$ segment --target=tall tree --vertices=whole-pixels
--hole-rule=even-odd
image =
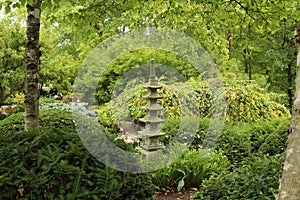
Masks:
[[[286,152],[282,175],[280,182],[280,186],[278,196],[278,200],[299,200],[300,198],[300,139],[300,70],[300,24],[298,24],[295,33],[298,48],[297,59],[296,92],[295,94],[296,98],[294,105],[292,116],[292,121],[291,123],[292,127],[292,131],[288,139],[288,146]]]
[[[26,34],[26,40],[25,51],[24,55],[26,64],[25,75],[25,98],[24,102],[25,110],[25,129],[33,129],[38,127],[39,115],[39,87],[38,82],[39,78],[40,62],[41,53],[39,44],[40,34],[41,12],[42,0],[25,0],[17,1],[11,0],[7,0],[2,3],[7,13],[11,12],[11,8],[18,8],[22,5],[26,4],[27,15]]]
[[[31,4],[27,3],[26,7],[27,9],[27,26],[26,35],[25,58],[26,62],[25,85],[25,99],[24,103],[25,109],[25,129],[32,129],[38,127],[39,115],[39,89],[38,85],[40,65],[40,59],[41,53],[39,45],[40,31],[40,26],[41,8],[42,0],[36,0]]]

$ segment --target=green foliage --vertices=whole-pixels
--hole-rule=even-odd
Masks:
[[[202,150],[189,150],[179,159],[166,168],[161,169],[153,173],[153,183],[161,189],[167,189],[172,187],[176,187],[180,191],[184,187],[197,187],[201,184],[203,180],[220,173],[225,172],[229,169],[230,163],[226,157],[220,152],[213,151],[209,152]]]
[[[288,109],[284,106],[271,100],[267,93],[266,95],[264,92],[257,84],[253,83],[249,84],[245,82],[241,82],[240,85],[229,85],[226,89],[226,97],[228,100],[227,114],[228,113],[227,119],[233,121],[240,121],[249,122],[258,121],[262,119],[270,119],[274,117],[290,116]]]
[[[24,105],[24,101],[25,97],[24,93],[17,93],[14,95],[14,99],[13,97],[12,102],[13,104],[18,106],[18,111],[24,112],[23,111],[25,110]]]
[[[107,131],[112,133],[116,133],[117,131],[117,123],[113,114],[114,114],[113,110],[112,105],[111,103],[105,103],[105,104],[101,106],[98,110],[98,114],[99,112],[97,119],[98,117],[99,122],[104,128]]]
[[[161,128],[161,131],[167,134],[163,135],[165,136],[161,136],[161,141],[165,143],[163,144],[168,144],[177,133],[178,133],[180,125],[180,118],[170,118],[166,120]]]
[[[219,138],[217,144],[216,142],[216,147],[217,149],[221,149],[225,152],[224,153],[228,158],[233,166],[239,165],[242,161],[242,160],[247,158],[251,155],[252,147],[251,137],[251,133],[249,133],[250,126],[244,124],[240,126],[235,124],[227,124],[225,126],[221,136]]]
[[[201,191],[197,193],[194,197],[195,200],[213,200],[218,199],[222,200],[229,199],[275,199],[275,195],[279,185],[278,179],[282,158],[280,155],[277,155],[273,157],[256,157],[249,161],[249,163],[244,165],[236,170],[230,173],[222,173],[207,180],[203,181],[203,187]]]
[[[142,70],[138,71],[134,71],[134,68],[143,67],[149,64],[150,59],[155,59],[156,64],[162,66],[166,66],[174,69],[173,74],[168,73],[168,77],[173,77],[175,82],[177,77],[175,72],[179,73],[186,78],[194,77],[198,75],[198,72],[188,63],[183,59],[173,53],[162,50],[146,49],[140,49],[140,50],[128,53],[117,59],[111,64],[108,67],[104,72],[98,83],[97,93],[96,98],[98,103],[101,104],[109,101],[114,91],[117,82],[123,75],[126,76],[126,73],[134,73],[135,78],[138,77],[148,79],[148,77]],[[158,71],[158,66],[156,70]]]
[[[43,29],[41,29],[41,51],[43,52],[43,56],[41,58],[42,65],[41,66],[39,83],[44,87],[45,86],[51,87],[51,90],[55,91],[60,94],[65,95],[71,91],[72,87],[77,71],[80,66],[82,60],[78,58],[79,50],[74,50],[69,47],[70,43],[66,42],[70,40],[71,36],[64,32],[64,28],[58,25],[49,24],[48,19],[44,19],[45,24]]]
[[[25,62],[23,57],[24,51],[24,47],[25,37],[23,33],[25,28],[11,19],[0,18],[0,65],[0,107],[5,101],[5,100],[18,91],[21,91],[23,87]]]
[[[268,155],[272,156],[283,153],[286,147],[287,134],[287,130],[289,126],[290,122],[287,118],[274,118],[274,119],[265,121],[261,121],[254,124],[244,124],[240,125],[234,124],[226,124],[223,132],[216,144],[215,148],[221,149],[231,162],[233,167],[240,166],[243,161],[254,155],[260,156],[264,155]]]
[[[270,96],[263,91],[255,82],[251,83],[238,81],[224,86],[224,89],[227,107],[226,121],[246,122],[250,123],[262,120],[267,120],[278,117],[289,117],[290,114],[287,108],[280,104],[273,101],[274,95]],[[191,116],[198,111],[201,118],[209,118],[212,114],[212,110],[211,92],[205,83],[196,79],[192,79],[186,83],[181,83],[173,85],[167,85],[163,84],[163,89],[159,90],[159,94],[163,97],[158,102],[164,107],[164,111],[160,114],[167,120],[175,120],[180,116],[182,116],[182,111],[187,116]],[[99,110],[99,122],[105,127],[109,127],[111,128],[117,126],[119,121],[126,118],[136,121],[145,115],[145,111],[141,107],[146,105],[146,100],[142,96],[146,94],[147,90],[142,87],[142,84],[130,89],[125,88],[123,92],[119,94],[118,99],[102,105]],[[169,122],[174,124],[176,122]]]
[[[209,128],[211,121],[211,119],[209,118],[200,118],[199,122],[199,126],[196,132],[195,137],[192,143],[190,148],[195,149],[202,148],[202,145],[207,134],[207,132]]]
[[[95,118],[97,117],[97,111],[93,110],[89,110],[84,107],[72,105],[67,104],[58,102],[53,102],[49,103],[41,104],[40,108],[43,109],[52,109],[66,111],[72,111],[83,114],[84,115],[88,117]]]
[[[219,158],[220,152],[224,158],[219,160],[209,160],[208,165],[211,169],[216,169],[213,174],[213,177],[209,176],[198,176],[199,179],[195,178],[201,168],[199,175],[204,172],[202,166],[205,166],[208,158],[201,157],[201,152],[202,144],[207,132],[210,123],[210,119],[200,119],[199,128],[190,150],[179,160],[173,163],[170,167],[159,170],[153,180],[161,189],[173,187],[180,189],[183,187],[203,187],[203,192],[198,194],[196,199],[222,199],[223,195],[225,199],[241,199],[266,198],[272,198],[278,187],[278,177],[282,158],[278,155],[283,155],[286,147],[287,136],[286,132],[290,122],[287,118],[275,118],[271,120],[265,120],[250,124],[246,123],[227,122],[224,127],[223,131],[216,143],[214,148],[218,151],[209,155],[209,158]],[[164,131],[168,134],[176,132],[178,127],[179,119],[171,119],[165,124]],[[229,173],[229,169],[234,172]]]
[[[251,125],[251,130],[250,130],[252,146],[252,152],[264,155],[268,155],[273,156],[277,154],[282,154],[285,150],[287,146],[288,131],[290,124],[290,120],[286,118],[275,118],[271,120],[266,122],[262,122],[256,123]]]
[[[91,156],[82,143],[76,132],[72,119],[72,115],[67,111],[43,110],[41,113],[40,129],[29,131],[23,131],[23,115],[20,113],[11,116],[0,122],[0,175],[1,199],[131,199],[134,197],[138,199],[152,199],[154,192],[154,187],[147,174],[143,174],[137,175],[118,171],[104,165]],[[22,197],[18,190],[19,188],[24,189],[24,196]]]

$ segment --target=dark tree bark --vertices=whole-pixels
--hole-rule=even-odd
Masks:
[[[250,54],[250,50],[247,48],[245,48],[243,52],[244,61],[245,69],[245,73],[249,75],[248,76],[249,80],[252,80],[252,72],[251,65]]]
[[[233,35],[231,31],[229,31],[227,38],[228,45],[227,49],[228,47],[228,59],[231,59],[231,55],[232,43],[232,35]]]
[[[5,100],[5,96],[4,98],[5,94],[4,89],[1,85],[0,83],[0,108],[2,106]]]
[[[279,192],[277,198],[279,200],[300,200],[300,24],[298,24],[295,34],[298,48],[297,60],[296,81],[296,91],[295,95],[296,99],[294,102],[294,107],[292,113],[292,117],[291,126],[292,130],[288,138],[288,144],[286,152],[285,157],[280,183]]]
[[[39,90],[38,85],[40,64],[40,60],[41,52],[39,46],[40,26],[41,6],[42,0],[34,0],[32,5],[27,4],[27,20],[26,41],[25,58],[26,62],[25,85],[25,99],[24,103],[25,107],[25,129],[32,129],[38,127],[39,117]]]
[[[286,69],[287,77],[288,86],[287,91],[289,104],[289,108],[292,108],[293,106],[293,96],[294,96],[292,88],[293,82],[293,78],[294,78],[292,70],[292,65],[290,62],[288,65],[287,71]]]

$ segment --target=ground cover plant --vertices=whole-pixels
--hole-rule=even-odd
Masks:
[[[154,192],[154,186],[148,174],[133,174],[121,172],[104,165],[95,159],[85,148],[75,130],[71,113],[67,111],[53,110],[44,110],[41,114],[41,126],[38,130],[24,131],[23,113],[19,113],[11,116],[0,122],[0,175],[1,199],[137,199],[152,199]],[[131,149],[129,145],[123,144],[123,148]]]
[[[209,179],[204,181],[202,185],[201,191],[194,196],[194,200],[199,200],[230,199],[274,199],[278,189],[279,185],[279,181],[278,181],[280,169],[283,158],[281,155],[277,155],[273,157],[256,157],[249,159],[248,163],[236,169],[232,172],[226,173],[222,173]]]

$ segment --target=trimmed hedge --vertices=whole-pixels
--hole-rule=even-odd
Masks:
[[[75,130],[71,113],[66,111],[52,110],[42,110],[41,115],[40,127],[38,130],[24,131],[23,120],[23,114],[19,113],[11,116],[0,122],[0,189],[1,187],[0,199],[151,199],[155,193],[155,189],[148,174],[133,174],[121,172],[113,169],[97,161],[85,148]],[[122,144],[125,148],[132,149],[126,144]]]

